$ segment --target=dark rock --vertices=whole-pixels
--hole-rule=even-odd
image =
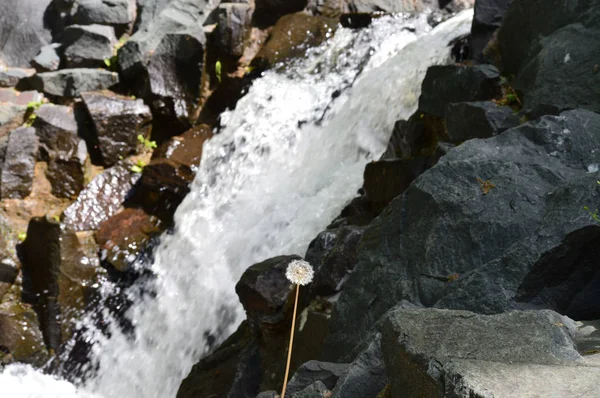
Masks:
[[[319,16],[311,16],[304,13],[300,12],[280,18],[272,29],[268,39],[264,45],[252,61],[251,65],[262,70],[272,67],[279,62],[289,59],[303,56],[308,48],[319,45],[336,29],[337,23],[335,20]]]
[[[321,398],[325,396],[325,394],[331,392],[321,381],[317,380],[317,381],[311,384],[302,390],[291,394],[290,397],[293,398]]]
[[[32,78],[32,84],[37,90],[56,97],[78,97],[82,92],[106,89],[118,83],[120,78],[117,73],[99,69],[75,68],[77,69],[66,69],[53,72],[49,72],[39,73]]]
[[[557,247],[543,254],[519,287],[516,294],[516,301],[534,305],[539,308],[549,308],[564,314],[574,319],[583,320],[596,319],[595,315],[600,313],[600,302],[597,298],[600,290],[600,275],[597,268],[598,258],[600,258],[600,249],[598,245],[600,238],[600,225],[592,225],[569,233]]]
[[[427,9],[435,9],[439,8],[439,0],[421,0],[405,2],[406,1],[384,0],[348,0],[348,9],[352,12],[366,13],[379,12],[393,13],[406,12],[421,12]]]
[[[0,195],[2,199],[13,198],[24,198],[31,193],[35,166],[38,150],[38,139],[33,128],[27,127],[21,127],[11,132],[8,140],[8,144],[1,173]]]
[[[82,94],[82,99],[93,122],[96,137],[104,165],[111,166],[121,159],[138,152],[142,145],[138,139],[139,134],[146,139],[150,138],[152,115],[149,108],[139,99],[135,100],[124,96],[119,96],[108,91],[101,92],[90,92]]]
[[[60,56],[58,52],[61,50],[61,43],[53,43],[43,46],[40,51],[31,62],[32,66],[39,72],[44,72],[55,71],[59,69],[60,63]]]
[[[382,338],[382,350],[391,386],[392,396],[449,396],[466,398],[477,396],[560,396],[572,394],[586,396],[600,378],[600,368],[584,360],[577,351],[570,333],[574,328],[574,322],[551,311],[540,311],[512,312],[492,316],[478,315],[470,312],[427,309],[414,311],[406,310],[393,311],[384,323]]]
[[[589,172],[599,160],[592,154],[600,148],[600,137],[594,132],[600,129],[600,116],[588,111],[576,110],[563,113],[560,117],[545,116],[540,121],[526,123],[489,139],[468,141],[450,151],[433,167],[417,179],[372,222],[363,235],[358,253],[358,263],[346,284],[336,305],[326,348],[328,361],[349,351],[366,336],[378,317],[403,298],[418,305],[470,310],[481,313],[496,313],[520,306],[513,299],[518,288],[544,253],[558,246],[569,233],[593,223],[582,208],[585,203],[592,207],[597,200],[597,176]],[[591,310],[586,317],[600,318],[600,313]],[[370,317],[356,316],[368,312]],[[572,297],[563,297],[569,303]]]
[[[217,48],[220,53],[237,58],[241,57],[243,53],[245,41],[250,33],[252,14],[252,10],[250,4],[236,3],[221,3],[215,11],[216,15],[215,19],[217,24],[214,34]]]
[[[228,77],[224,77],[221,82],[211,94],[203,106],[197,122],[211,125],[218,125],[221,113],[227,110],[235,109],[238,101],[247,91],[252,83],[252,78],[246,74],[245,76],[232,78]]]
[[[125,0],[80,0],[75,3],[72,19],[74,23],[84,25],[97,24],[114,26],[116,28],[123,28],[133,23],[136,11],[136,5],[135,1]]]
[[[409,118],[409,121],[401,120],[396,122],[386,150],[380,160],[409,159],[419,156],[434,156],[437,150],[437,145],[439,141],[445,134],[435,121],[430,116],[417,113]]]
[[[83,189],[88,157],[86,143],[77,135],[77,125],[73,111],[71,107],[48,104],[40,107],[36,112],[36,117],[33,125],[40,140],[40,153],[42,158],[48,162],[48,168],[46,174],[52,186],[52,192],[55,196],[60,197],[75,199],[79,193]]]
[[[404,192],[417,177],[430,168],[438,161],[437,157],[417,157],[407,160],[402,159],[390,160],[383,160],[369,163],[365,166],[363,187],[367,199],[371,202],[375,210],[379,212],[384,208],[395,198]]]
[[[0,87],[6,88],[7,87],[13,87],[17,85],[20,80],[27,78],[33,75],[35,71],[31,69],[17,68],[8,68],[4,69],[0,68]]]
[[[284,15],[301,11],[308,5],[308,0],[255,0],[255,9],[253,17],[253,24],[259,27],[264,28],[274,24]]]
[[[342,364],[322,362],[313,360],[306,363],[300,366],[289,381],[286,390],[286,394],[294,394],[304,390],[315,382],[320,381],[328,390],[332,390],[340,377],[348,368],[348,364]]]
[[[451,104],[448,106],[446,114],[446,122],[448,135],[453,142],[461,142],[469,139],[478,138],[488,138],[494,136],[520,124],[519,118],[511,108],[497,105],[489,101],[484,102],[466,102]]]
[[[191,126],[190,121],[195,115],[200,96],[200,86],[204,60],[205,34],[202,25],[206,18],[208,11],[206,7],[208,1],[174,0],[144,30],[140,30],[133,35],[118,52],[118,63],[124,78],[132,88],[136,96],[143,98],[151,105],[156,123],[160,122],[160,126],[154,133],[166,135],[156,140],[161,141],[186,130]]]
[[[301,259],[297,256],[278,256],[253,265],[246,270],[239,281],[236,285],[236,291],[245,310],[249,318],[255,322],[264,323],[279,323],[285,318],[285,306],[288,301],[288,297],[293,289],[293,286],[285,276],[285,272],[289,263],[295,259]]]
[[[7,0],[2,2],[2,13],[0,13],[0,63],[4,63],[8,66],[23,67],[29,67],[29,62],[37,53],[41,47],[51,42],[52,38],[51,26],[48,26],[47,22],[54,22],[53,20],[48,21],[47,14],[50,14],[52,0]]]
[[[375,337],[340,376],[332,392],[332,398],[374,398],[378,397],[379,392],[384,389],[388,381],[385,369],[381,347],[381,335],[378,333]]]
[[[189,191],[189,185],[193,180],[197,168],[200,162],[203,143],[213,135],[209,126],[200,125],[179,136],[174,137],[169,141],[164,143],[155,150],[152,161],[143,169],[142,177],[135,189],[131,202],[140,205],[149,213],[157,216],[169,223],[177,207]]]
[[[47,218],[34,218],[30,221],[27,231],[27,237],[23,243],[21,250],[23,269],[23,301],[33,304],[38,316],[47,347],[58,353],[61,349],[61,343],[69,338],[75,321],[89,300],[92,287],[101,272],[96,254],[97,250],[91,235],[78,235],[74,232],[62,228],[58,222]]]
[[[101,253],[101,259],[107,262],[120,272],[126,272],[134,261],[147,245],[151,237],[157,235],[161,230],[159,221],[156,217],[146,214],[143,210],[139,209],[128,208],[118,213],[100,224],[99,228],[96,234],[96,239],[100,247]]]
[[[151,22],[166,8],[168,4],[174,0],[137,0],[137,16],[135,21],[134,30],[136,31],[140,30],[142,31],[147,30]]]
[[[488,65],[467,66],[461,65],[446,65],[444,66],[433,66],[428,69],[422,85],[422,91],[419,101],[419,111],[440,117],[445,117],[447,107],[450,103],[473,101],[483,101],[502,96],[499,71],[494,66]]]
[[[63,217],[63,222],[70,228],[79,231],[97,230],[102,222],[107,220],[119,211],[128,193],[139,178],[140,174],[131,171],[123,165],[117,165],[108,169],[93,179],[79,195],[75,202],[64,211]]]
[[[0,313],[0,366],[13,362],[18,362],[31,364],[34,366],[43,366],[49,358],[40,329],[38,320],[35,312],[30,305],[23,303],[20,298],[21,291],[20,286],[15,285],[11,289],[0,301],[0,307],[2,310]]]
[[[527,108],[533,108],[540,104],[566,105],[573,108],[578,107],[600,112],[600,102],[596,88],[600,82],[600,74],[596,73],[599,62],[595,55],[600,49],[600,4],[583,2],[572,5],[555,0],[542,4],[529,4],[529,2],[514,0],[505,17],[503,25],[498,34],[498,44],[502,61],[503,71],[507,76],[514,75],[513,88],[523,93],[522,98],[523,105]],[[535,17],[536,22],[524,25],[527,17]],[[524,27],[517,32],[513,31],[520,26]]]
[[[342,27],[355,29],[359,29],[367,27],[371,24],[373,17],[372,13],[347,13],[340,16],[340,23]]]
[[[512,0],[476,0],[474,10],[474,16],[472,24],[470,39],[470,44],[472,59],[480,62],[484,62],[484,50],[498,29],[501,25],[504,16]]]
[[[379,214],[374,208],[371,202],[363,195],[362,195],[355,198],[344,208],[340,214],[327,228],[332,229],[339,228],[345,226],[366,226]]]
[[[275,391],[264,391],[266,392],[262,392],[255,397],[257,398],[276,398],[279,396],[277,392]]]
[[[228,338],[215,352],[204,358],[192,368],[189,375],[183,380],[177,394],[177,398],[210,397],[227,397],[254,398],[259,390],[260,377],[258,355],[258,348],[254,339],[254,335],[245,321],[233,335]]]
[[[109,26],[99,25],[71,25],[66,28],[64,34],[62,44],[65,63],[68,68],[93,67],[99,67],[104,66],[104,59],[110,59],[113,55],[113,50],[117,40],[113,28]]]
[[[356,255],[358,244],[364,230],[362,227],[343,227],[336,230],[330,230],[322,232],[311,244],[307,252],[307,260],[311,258],[311,263],[315,269],[315,274],[313,282],[310,286],[312,293],[315,295],[325,296],[333,294],[341,290],[344,283],[354,267],[357,260]]]

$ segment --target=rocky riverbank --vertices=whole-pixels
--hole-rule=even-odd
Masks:
[[[600,7],[593,2],[477,0],[471,35],[449,45],[456,62],[427,70],[417,112],[406,120],[398,120],[384,155],[365,167],[363,188],[334,221],[312,241],[304,257],[315,267],[315,281],[302,291],[288,397],[560,397],[571,396],[594,397],[600,377],[599,301],[600,223],[589,214],[600,206],[600,105],[599,84]],[[73,379],[88,359],[88,348],[76,321],[101,306],[118,315],[131,304],[123,289],[149,274],[136,261],[151,254],[156,237],[172,227],[174,211],[188,193],[202,155],[202,145],[220,130],[220,113],[234,106],[263,70],[282,67],[332,35],[337,24],[359,30],[383,13],[434,11],[429,18],[432,25],[470,5],[470,1],[297,0],[282,1],[128,0],[9,0],[0,18],[0,362],[26,362]],[[294,256],[283,254],[249,267],[235,287],[248,317],[236,332],[196,365],[181,386],[177,397],[274,397],[282,385],[293,296],[283,271]],[[95,292],[105,279],[119,287],[107,301]],[[101,311],[94,318],[101,331],[106,329]],[[123,329],[133,327],[121,316]]]

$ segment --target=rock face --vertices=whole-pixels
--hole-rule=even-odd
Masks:
[[[600,103],[595,88],[600,82],[600,73],[598,73],[598,60],[592,55],[600,50],[600,5],[584,1],[572,5],[556,0],[540,4],[531,4],[526,1],[514,0],[506,14],[502,27],[498,33],[498,44],[502,61],[503,72],[507,75],[516,75],[512,86],[524,93],[523,102],[525,107],[532,108],[540,104],[554,104],[576,106],[600,112]],[[535,19],[534,23],[524,25],[524,20]]]
[[[37,90],[56,97],[78,97],[82,92],[106,89],[119,83],[119,78],[117,73],[99,69],[74,68],[76,69],[65,69],[53,72],[47,72],[39,73],[32,78],[32,84]]]
[[[112,58],[113,52],[113,48],[117,41],[113,28],[109,26],[99,25],[73,25],[69,26],[65,29],[62,44],[65,63],[68,68],[93,67],[99,67],[104,66],[104,60]]]
[[[498,29],[501,25],[504,16],[512,0],[476,0],[474,7],[474,15],[471,32],[470,41],[471,57],[480,62],[485,60],[484,50]]]
[[[190,127],[189,120],[197,107],[200,96],[200,81],[202,76],[205,42],[205,34],[201,26],[208,14],[207,1],[174,0],[146,28],[135,33],[118,52],[119,67],[123,74],[124,79],[133,83],[135,94],[151,103],[155,117],[163,120],[163,126],[157,130],[164,131],[166,138],[181,133]]]
[[[83,188],[88,156],[85,142],[77,135],[78,128],[72,108],[65,106],[47,104],[40,107],[36,112],[36,118],[33,125],[40,140],[40,155],[42,159],[48,162],[47,177],[52,185],[52,191],[55,196],[74,199]]]
[[[519,118],[511,108],[504,106],[499,106],[489,100],[482,102],[466,102],[451,104],[447,107],[446,118],[447,132],[451,141],[459,143],[465,140],[475,138],[488,138],[503,132],[510,128],[518,126],[520,122]]]
[[[8,68],[4,69],[0,69],[0,88],[13,87],[17,85],[21,80],[31,76],[35,71],[31,69],[17,68]]]
[[[424,395],[434,397],[451,396],[456,397],[491,396],[514,397],[532,396],[559,397],[567,395],[588,396],[600,378],[600,368],[585,360],[578,353],[570,333],[575,323],[569,319],[551,311],[512,312],[491,316],[478,315],[469,312],[428,309],[424,310],[395,310],[388,316],[383,325],[382,350],[390,380],[392,396],[418,397]]]
[[[79,195],[75,202],[64,211],[64,215],[63,222],[75,231],[82,231],[97,230],[100,224],[105,221],[118,212],[126,198],[127,195],[135,183],[140,177],[139,173],[135,173],[131,171],[124,165],[116,165],[94,178]]]
[[[89,298],[91,285],[95,283],[100,273],[94,244],[91,235],[76,235],[73,231],[63,230],[58,222],[45,218],[33,218],[30,222],[21,252],[23,267],[24,301],[33,304],[38,315],[46,346],[58,353],[62,342],[69,338],[78,313],[85,308]]]
[[[404,299],[419,305],[470,310],[481,313],[496,313],[521,306],[512,298],[542,254],[558,246],[567,234],[593,223],[578,204],[589,203],[593,206],[597,176],[587,170],[598,161],[592,152],[600,148],[600,136],[594,133],[600,126],[600,115],[582,110],[563,112],[559,117],[547,116],[540,121],[527,123],[490,139],[468,141],[446,154],[439,163],[417,179],[404,194],[394,200],[364,233],[358,254],[358,263],[346,284],[337,304],[327,348],[329,359],[341,352],[348,352],[366,336],[374,321],[396,303]],[[600,317],[596,311],[590,310],[586,317]],[[358,317],[354,314],[369,312],[370,317]],[[570,301],[572,296],[561,296],[561,302]]]
[[[136,2],[128,0],[81,0],[76,2],[72,12],[73,21],[77,24],[87,25],[94,24],[110,25],[121,30],[132,24],[135,16],[135,8]]]
[[[332,390],[340,377],[348,368],[348,364],[340,364],[315,361],[309,361],[298,368],[293,376],[289,381],[286,390],[286,394],[290,394],[294,395],[306,390],[310,386],[318,382],[322,383],[325,389]]]
[[[21,127],[11,132],[8,140],[8,144],[1,173],[0,196],[2,199],[11,198],[24,198],[31,193],[35,166],[38,150],[38,139],[33,128],[27,127]]]
[[[150,136],[152,115],[149,108],[139,99],[135,100],[127,97],[117,95],[107,91],[82,93],[82,99],[93,122],[95,133],[95,139],[98,143],[102,158],[102,162],[106,167],[111,166],[120,160],[138,151],[142,145],[138,139],[139,135],[149,140]]]
[[[275,24],[281,16],[297,12],[302,10],[308,5],[308,0],[257,0],[255,3],[255,9],[253,19],[255,24],[260,27],[266,27]]]
[[[52,26],[48,26],[47,22],[55,23],[57,19],[53,18],[52,0],[5,0],[2,5],[2,12],[0,16],[0,62],[8,66],[29,67],[29,62],[37,53],[41,47],[49,43],[52,39]],[[50,18],[45,18],[45,13],[49,14]],[[22,21],[27,21],[26,25]]]
[[[445,117],[447,106],[452,103],[471,101],[483,101],[502,96],[500,84],[500,75],[497,69],[490,65],[467,66],[455,65],[447,65],[445,66],[433,66],[428,69],[422,85],[422,93],[419,99],[419,111],[440,117]]]
[[[54,43],[43,46],[40,51],[31,62],[32,66],[39,72],[44,72],[55,71],[59,69],[60,63],[60,56],[58,52],[61,47],[61,43]]]

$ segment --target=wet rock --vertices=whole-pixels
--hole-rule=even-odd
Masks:
[[[347,0],[347,8],[352,12],[366,13],[379,12],[395,13],[402,12],[420,12],[426,9],[436,9],[440,6],[437,0],[400,1],[390,0]]]
[[[143,210],[139,209],[127,208],[100,224],[99,228],[96,234],[96,239],[100,247],[102,260],[107,262],[120,272],[126,272],[132,263],[138,256],[146,246],[150,238],[158,234],[161,230],[159,221],[156,217],[146,214]]]
[[[428,309],[415,311],[401,310],[392,312],[384,323],[382,338],[382,350],[391,384],[392,396],[416,396],[425,392],[430,396],[446,396],[467,397],[492,395],[510,397],[579,395],[592,397],[588,393],[600,379],[600,368],[583,359],[577,351],[569,331],[574,328],[574,322],[551,311],[512,312],[491,316],[478,315],[470,312]]]
[[[568,234],[558,246],[543,254],[539,260],[533,266],[530,273],[525,277],[516,294],[516,301],[542,308],[549,308],[564,314],[574,319],[583,320],[595,319],[600,312],[600,303],[597,293],[600,288],[600,276],[596,266],[600,253],[600,249],[597,244],[600,239],[600,226],[592,225],[574,231]]]
[[[31,62],[32,66],[39,72],[44,72],[55,71],[59,68],[61,59],[60,58],[59,52],[61,49],[61,43],[53,43],[43,46],[40,51]]]
[[[285,318],[285,306],[288,300],[288,297],[293,287],[289,281],[285,276],[285,272],[289,263],[295,259],[301,259],[297,256],[278,256],[253,265],[246,270],[239,281],[236,285],[236,291],[245,310],[249,318],[255,322],[264,323],[279,323]]]
[[[190,120],[197,108],[200,96],[200,85],[204,61],[205,35],[202,25],[208,14],[207,1],[176,0],[171,2],[153,21],[146,29],[136,32],[119,51],[118,60],[120,71],[137,96],[145,99],[151,106],[156,122],[162,123],[155,133],[165,135],[160,141],[182,132],[191,127]]]
[[[35,128],[40,141],[40,156],[48,162],[47,177],[52,185],[52,193],[58,197],[75,199],[79,193],[83,189],[88,157],[86,144],[77,134],[77,125],[72,107],[47,104],[40,107],[36,112],[36,116],[33,126]]]
[[[35,71],[31,69],[17,68],[8,68],[4,69],[0,68],[0,87],[13,87],[17,85],[21,79],[24,79],[29,77],[35,73]]]
[[[293,393],[290,396],[293,398],[322,398],[331,391],[320,381],[316,381],[305,388],[301,391]]]
[[[518,115],[509,107],[501,106],[489,101],[484,102],[466,102],[451,104],[448,106],[446,114],[446,122],[448,135],[453,142],[461,142],[469,139],[478,138],[488,138],[501,133],[510,128],[518,126],[520,122]]]
[[[69,338],[75,323],[88,302],[94,285],[102,272],[96,254],[97,250],[91,234],[77,234],[73,231],[62,228],[60,224],[54,220],[40,217],[31,219],[27,231],[27,236],[21,248],[21,255],[23,267],[23,301],[33,304],[38,316],[46,345],[58,353],[61,349],[61,343]]]
[[[139,178],[141,174],[132,172],[124,165],[117,165],[106,170],[91,181],[79,195],[75,202],[64,211],[63,217],[63,221],[69,228],[79,231],[97,230],[100,224],[108,219],[119,211],[128,193]]]
[[[37,53],[41,47],[51,42],[52,38],[52,26],[48,26],[48,22],[52,23],[56,20],[48,20],[45,14],[52,15],[51,0],[7,0],[2,3],[2,12],[0,16],[0,63],[4,63],[8,66],[23,67],[28,67],[30,61]],[[24,25],[23,21],[28,21]]]
[[[33,128],[27,127],[21,127],[11,132],[9,138],[1,174],[0,195],[2,199],[13,198],[24,198],[31,193],[35,166],[38,150],[38,139]]]
[[[136,2],[128,0],[80,0],[76,2],[72,12],[72,18],[74,23],[84,25],[98,24],[105,25],[110,25],[116,28],[120,32],[124,31],[128,25],[132,24],[134,20],[136,12]]]
[[[313,360],[306,363],[300,366],[289,381],[286,390],[286,394],[296,394],[304,390],[316,382],[321,382],[324,388],[331,390],[333,389],[339,378],[348,368],[348,364],[343,364],[322,362]]]
[[[418,113],[409,118],[409,120],[401,120],[396,122],[386,150],[380,160],[409,159],[419,156],[432,156],[436,154],[438,141],[445,136],[445,132],[435,122],[431,116]]]
[[[376,319],[402,299],[418,305],[470,310],[481,313],[497,313],[521,306],[514,299],[517,290],[543,254],[560,245],[567,234],[593,223],[582,208],[573,203],[589,203],[593,209],[597,201],[596,176],[587,169],[598,162],[591,152],[600,148],[600,138],[593,131],[600,127],[600,116],[589,111],[577,110],[562,113],[560,117],[546,116],[539,121],[526,123],[489,139],[468,141],[450,151],[433,167],[418,178],[373,221],[363,235],[358,253],[358,262],[346,284],[336,305],[327,345],[328,361],[340,353],[348,352],[365,337]],[[586,317],[599,318],[600,314],[592,306]],[[566,295],[561,299],[568,304],[573,297]],[[369,312],[369,318],[355,315]]]
[[[512,0],[476,0],[474,10],[474,16],[471,31],[470,40],[470,44],[472,59],[482,62],[484,61],[484,50],[493,37],[495,32],[500,28],[503,18]]]
[[[245,398],[254,398],[259,390],[260,379],[258,349],[253,333],[247,322],[243,322],[235,333],[230,337],[213,353],[204,358],[192,368],[189,375],[183,380],[177,394],[177,398],[185,398],[219,396],[227,396]]]
[[[213,135],[209,126],[199,125],[180,136],[176,136],[156,149],[152,160],[143,170],[141,179],[136,187],[131,202],[142,206],[148,213],[156,215],[169,223],[177,207],[189,191],[189,185],[193,180],[197,168],[200,162],[203,143]]]
[[[466,66],[462,65],[447,65],[445,66],[433,66],[428,69],[422,85],[422,91],[419,101],[419,111],[440,117],[445,117],[447,107],[450,103],[473,101],[484,101],[502,96],[499,71],[493,66],[489,65]]]
[[[68,26],[65,30],[62,43],[64,49],[63,52],[65,63],[68,68],[95,67],[99,67],[104,66],[104,60],[112,58],[113,52],[113,48],[117,41],[113,28],[109,26],[99,25],[74,25]]]
[[[379,212],[385,208],[392,200],[404,192],[417,177],[430,168],[439,160],[435,157],[418,157],[407,160],[402,159],[390,160],[384,160],[370,163],[365,167],[363,188],[367,199],[371,202],[376,211]]]
[[[38,320],[35,312],[30,305],[21,302],[20,298],[21,292],[20,286],[13,286],[8,294],[5,295],[0,301],[0,365],[15,362],[27,363],[36,366],[43,366],[49,358],[40,329]]]
[[[119,82],[119,77],[117,73],[99,69],[74,68],[76,69],[65,69],[53,72],[47,72],[39,73],[32,78],[32,84],[37,90],[56,97],[78,97],[82,92],[98,90],[109,88]]]
[[[255,397],[258,398],[276,398],[279,396],[277,392],[272,390],[270,391],[265,391],[260,393]]]
[[[385,369],[381,347],[381,335],[378,333],[375,337],[340,376],[332,392],[332,398],[376,398],[380,392],[384,389],[388,381]]]
[[[502,61],[503,72],[508,76],[515,75],[512,85],[517,90],[523,93],[522,102],[526,108],[533,108],[540,104],[551,104],[585,108],[596,112],[600,111],[600,103],[596,88],[600,82],[600,75],[597,71],[599,62],[595,55],[600,49],[600,4],[585,2],[571,5],[555,0],[542,4],[529,4],[529,2],[514,0],[506,13],[502,28],[498,31],[498,45]],[[528,18],[537,19],[534,23],[522,25]],[[524,27],[517,32],[513,31],[520,26]]]
[[[19,271],[16,263],[11,257],[8,253],[9,248],[7,246],[5,241],[1,242],[3,251],[2,256],[3,258],[0,259],[0,301],[2,298],[8,291],[14,283]]]
[[[213,13],[216,13],[215,20],[217,24],[214,34],[216,43],[216,47],[220,53],[236,58],[242,57],[245,41],[250,33],[252,14],[252,10],[250,4],[238,3],[221,3]]]
[[[96,137],[104,166],[111,166],[121,159],[138,152],[142,145],[138,139],[139,134],[146,139],[150,138],[152,115],[149,108],[139,99],[135,100],[127,97],[117,95],[107,91],[82,93],[82,99],[93,122]]]
[[[364,192],[360,192],[363,194],[355,198],[344,208],[340,214],[327,228],[332,229],[347,226],[367,226],[378,214],[371,202],[364,196]]]
[[[264,28],[274,24],[284,15],[298,12],[303,10],[308,5],[308,0],[255,0],[255,9],[253,17],[253,24],[259,27]]]
[[[273,28],[268,39],[262,48],[253,60],[251,65],[262,70],[272,67],[279,62],[292,58],[303,56],[308,48],[318,45],[333,33],[337,25],[335,20],[319,16],[311,16],[304,13],[300,12],[285,16],[279,19]]]

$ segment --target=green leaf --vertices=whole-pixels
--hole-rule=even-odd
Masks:
[[[215,72],[218,82],[221,83],[221,70],[222,66],[220,61],[218,59],[215,64]]]
[[[22,232],[18,234],[18,240],[22,242],[26,240],[27,236],[28,235],[24,232]]]
[[[105,59],[104,60],[104,64],[105,64],[107,68],[111,68],[111,59],[109,58]]]
[[[130,170],[133,172],[137,173],[141,173],[143,170],[143,168],[136,164],[137,165],[133,165]]]

